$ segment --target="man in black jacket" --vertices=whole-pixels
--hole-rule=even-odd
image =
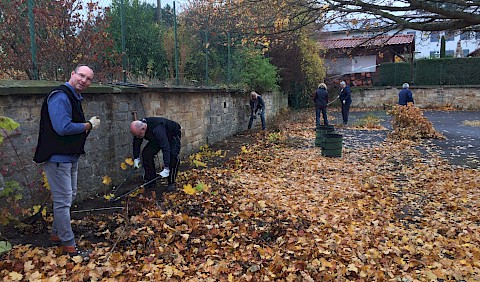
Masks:
[[[349,87],[346,83],[345,81],[341,81],[340,83],[341,91],[340,89],[340,94],[338,97],[342,103],[342,108],[341,108],[343,123],[345,125],[347,125],[348,121],[349,112],[350,106],[352,102],[351,95],[351,91]]]
[[[179,157],[181,146],[181,127],[177,122],[161,117],[147,117],[140,120],[133,121],[130,126],[131,133],[134,135],[133,142],[133,146],[134,168],[140,168],[140,153],[141,145],[144,139],[149,141],[142,151],[142,162],[144,170],[144,181],[147,182],[157,177],[156,173],[154,157],[161,149],[163,155],[164,167],[160,174],[161,177],[167,178],[168,182],[167,191],[172,192],[176,190],[176,177],[178,173],[178,167],[180,162]],[[156,185],[153,182],[150,186]]]
[[[317,126],[321,125],[320,118],[320,113],[321,111],[323,117],[324,123],[324,125],[328,125],[327,112],[328,100],[328,96],[327,87],[325,83],[320,83],[317,90],[316,91],[313,96],[314,104],[315,102],[316,114],[316,126]]]

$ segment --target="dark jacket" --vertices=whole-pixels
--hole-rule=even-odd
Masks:
[[[400,105],[404,105],[406,106],[408,102],[410,102],[414,103],[414,101],[412,93],[410,89],[406,88],[403,88],[399,93],[399,97],[398,104]]]
[[[261,112],[265,107],[264,101],[260,95],[259,96],[258,94],[257,99],[250,99],[250,103],[251,113],[252,115],[257,113],[260,109]]]
[[[38,163],[42,163],[49,160],[52,155],[60,154],[61,155],[76,155],[85,154],[84,147],[88,133],[84,132],[78,134],[61,136],[56,133],[52,125],[48,109],[48,100],[51,95],[61,91],[66,94],[72,106],[72,122],[79,123],[85,123],[86,121],[81,103],[82,102],[75,98],[73,92],[65,85],[61,85],[56,88],[44,99],[41,110],[40,126],[38,140],[34,158],[34,162]]]
[[[326,89],[322,88],[318,88],[314,94],[313,98],[315,105],[316,108],[322,108],[327,107],[328,103],[328,93]]]
[[[341,102],[346,101],[345,104],[349,105],[352,102],[351,97],[351,92],[349,87],[348,85],[344,87],[346,88],[341,89],[340,92],[339,98]]]
[[[170,164],[170,158],[171,148],[170,144],[174,138],[180,138],[181,134],[181,126],[177,122],[161,117],[148,117],[141,120],[143,122],[147,123],[147,129],[143,138],[133,137],[133,154],[134,158],[138,158],[140,154],[141,145],[144,138],[150,142],[155,142],[159,146],[162,151],[164,163],[167,168]]]

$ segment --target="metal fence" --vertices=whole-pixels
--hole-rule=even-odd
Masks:
[[[10,59],[0,60],[0,69],[5,73],[1,79],[65,80],[73,67],[82,62],[93,65],[97,82],[134,83],[192,86],[225,85],[237,83],[238,78],[235,72],[235,65],[241,64],[236,53],[239,49],[232,41],[232,36],[229,32],[215,33],[204,30],[195,31],[195,40],[190,39],[178,25],[176,1],[163,5],[160,0],[70,0],[71,6],[64,5],[63,9],[58,8],[59,3],[46,0],[18,0],[18,9],[8,8],[11,0],[0,0],[0,15],[13,15],[18,10],[20,15],[12,23],[8,24],[0,18],[1,28],[8,34],[16,34],[23,32],[20,39],[9,38],[0,44],[0,52]],[[11,50],[9,46],[23,43],[23,51]],[[21,30],[22,26],[28,26],[28,30]],[[59,29],[70,30],[67,34]],[[52,25],[61,25],[57,30]],[[60,17],[54,24],[55,16]],[[23,59],[15,61],[14,57]]]

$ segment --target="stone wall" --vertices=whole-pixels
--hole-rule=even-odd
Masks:
[[[421,108],[438,108],[448,106],[463,110],[480,110],[480,90],[478,86],[466,87],[419,87],[411,86],[410,88],[413,94],[415,105]],[[398,103],[398,94],[401,88],[360,88],[352,87],[352,107],[382,107],[388,105],[393,105]]]
[[[129,125],[135,116],[139,118],[156,115],[165,117],[177,121],[182,127],[182,144],[181,157],[187,156],[199,150],[200,146],[220,141],[247,128],[249,113],[249,94],[218,89],[160,88],[132,88],[96,85],[89,88],[83,95],[85,99],[83,105],[87,119],[96,114],[101,120],[101,125],[89,135],[86,145],[86,155],[81,157],[79,164],[79,199],[109,191],[108,187],[102,184],[102,177],[106,175],[111,176],[115,184],[125,177],[125,173],[119,165],[127,158],[132,156],[132,137],[129,131]],[[27,193],[35,198],[35,191],[41,190],[41,166],[32,162],[34,152],[38,136],[38,126],[42,101],[46,95],[57,83],[34,82],[10,82],[0,81],[0,116],[7,116],[20,123],[20,127],[6,136],[3,131],[4,141],[0,146],[1,190],[5,181],[16,180],[31,192]],[[267,123],[281,109],[287,107],[287,96],[271,93],[263,93],[263,97],[267,106],[266,113]],[[161,162],[161,152],[157,161]],[[258,119],[256,126],[260,126]]]

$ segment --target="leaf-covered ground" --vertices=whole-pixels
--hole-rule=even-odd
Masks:
[[[383,138],[372,139],[368,146],[355,144],[360,140],[345,134],[342,158],[330,158],[321,156],[319,147],[314,147],[315,132],[312,128],[310,116],[296,114],[283,123],[281,132],[249,132],[248,143],[236,143],[239,154],[232,158],[226,158],[223,165],[210,166],[208,155],[198,157],[206,167],[192,168],[182,173],[179,178],[186,189],[163,195],[138,195],[126,198],[122,212],[111,214],[94,214],[72,222],[76,233],[84,236],[79,243],[94,250],[90,262],[82,262],[60,254],[58,248],[45,246],[17,245],[2,257],[0,264],[0,277],[6,281],[480,281],[480,189],[480,174],[478,170],[452,166],[440,157],[417,150],[423,141],[387,141]],[[386,136],[387,132],[380,130],[376,136]],[[223,154],[211,154],[218,161]]]

